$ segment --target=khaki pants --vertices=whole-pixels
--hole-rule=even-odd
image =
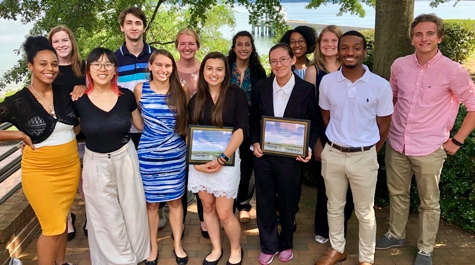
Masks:
[[[374,259],[376,232],[376,226],[375,215],[373,207],[378,167],[376,148],[374,147],[367,151],[347,153],[336,149],[327,144],[322,153],[322,175],[324,179],[326,188],[326,194],[328,198],[328,218],[330,242],[333,248],[339,252],[343,253],[345,249],[344,222],[344,209],[346,202],[346,197],[348,186],[348,182],[351,187],[356,215],[359,222],[359,261],[373,263]]]
[[[142,180],[139,172],[138,157],[132,141],[113,153],[98,153],[85,149],[84,159],[83,180],[88,226],[88,239],[92,265],[136,265],[148,257],[150,253],[150,240],[145,198]]]
[[[407,156],[396,151],[388,144],[386,150],[386,156],[385,158],[388,188],[390,196],[390,211],[389,232],[395,239],[404,239],[406,236],[406,226],[408,218],[410,203],[410,187],[413,174],[415,175],[420,200],[419,213],[419,224],[420,232],[417,244],[419,250],[429,253],[433,251],[439,224],[440,214],[440,203],[439,205],[440,194],[438,186],[443,165],[446,158],[446,154],[442,146],[431,154],[424,156]]]

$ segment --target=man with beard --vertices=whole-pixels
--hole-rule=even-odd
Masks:
[[[316,265],[331,265],[346,259],[344,228],[344,209],[347,191],[349,184],[353,193],[355,212],[359,222],[359,265],[374,264],[376,228],[375,216],[373,208],[378,169],[377,154],[384,144],[389,128],[393,110],[392,97],[392,92],[388,81],[370,72],[363,62],[367,52],[365,36],[356,31],[348,31],[339,38],[338,51],[342,66],[339,71],[325,75],[320,84],[319,104],[322,110],[323,121],[327,128],[325,132],[328,140],[321,155],[322,163],[322,173],[325,183],[328,200],[328,218],[330,242],[332,247],[317,261]]]

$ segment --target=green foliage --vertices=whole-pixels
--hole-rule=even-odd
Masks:
[[[350,0],[332,0],[330,4],[340,4],[340,10],[338,14],[336,15],[340,16],[344,13],[348,12],[353,15],[357,15],[361,17],[365,17],[366,13],[363,7],[362,3],[365,3],[371,6],[375,6],[376,0],[364,0],[360,1]],[[322,4],[326,5],[329,1],[327,0],[311,0],[309,4],[305,7],[308,8],[317,8]]]
[[[468,57],[472,54],[475,48],[475,20],[452,20],[450,21],[444,21],[445,27],[445,33],[442,41],[439,47],[443,54],[453,60],[459,63],[464,63]]]
[[[266,16],[274,29],[282,31],[286,26],[279,11],[281,7],[279,0],[258,0],[254,2],[247,0],[100,0],[72,0],[67,2],[60,0],[36,0],[22,1],[6,0],[0,3],[0,18],[16,20],[20,18],[23,23],[35,23],[29,35],[46,35],[50,29],[60,24],[65,24],[74,32],[79,44],[81,54],[84,58],[91,49],[100,46],[107,47],[114,50],[121,45],[124,40],[118,21],[118,15],[124,9],[130,6],[136,6],[142,9],[147,14],[148,24],[146,41],[159,48],[164,48],[176,54],[173,42],[176,34],[180,29],[188,27],[196,30],[200,36],[202,49],[198,53],[198,58],[203,57],[208,51],[220,51],[226,54],[230,46],[230,40],[225,40],[219,31],[220,27],[226,25],[234,28],[235,22],[232,8],[233,4],[241,4],[249,10],[251,22]],[[24,57],[10,70],[0,79],[0,88],[6,84],[24,82],[27,71]]]
[[[439,46],[439,48],[443,54],[452,60],[463,64],[469,56],[472,55],[475,49],[475,20],[465,20],[453,19],[451,20],[444,20],[445,28],[445,34],[442,42]],[[374,38],[375,30],[366,30],[361,32],[366,37],[368,45],[368,54],[363,63],[368,66],[371,71],[373,68]]]
[[[363,62],[370,70],[371,71],[373,71],[374,47],[374,39],[375,31],[373,30],[365,30],[360,32],[365,36],[367,43],[367,55]]]
[[[475,232],[475,181],[475,132],[472,132],[464,142],[464,144],[454,156],[448,156],[443,169],[440,185],[441,197],[440,201],[441,205],[441,213],[444,219],[450,223],[454,223],[471,232]],[[465,106],[461,105],[458,116],[451,134],[452,136],[458,131],[462,124],[464,117],[468,114]]]

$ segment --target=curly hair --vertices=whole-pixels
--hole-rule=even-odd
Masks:
[[[285,43],[289,45],[290,45],[290,37],[292,33],[296,32],[302,35],[305,40],[307,48],[306,52],[304,53],[309,54],[313,52],[316,44],[316,30],[308,26],[299,26],[292,30],[288,30],[287,33],[286,31],[280,40],[281,43]]]
[[[422,22],[432,22],[436,24],[437,28],[437,37],[442,38],[444,35],[444,25],[443,20],[434,14],[422,14],[418,16],[417,16],[411,24],[410,33],[410,37],[412,38],[414,33],[414,29],[417,25],[418,24]]]
[[[227,58],[231,69],[233,63],[235,63],[237,58],[236,52],[234,50],[236,43],[238,37],[249,37],[251,41],[252,49],[251,56],[250,54],[249,61],[249,66],[250,72],[252,76],[258,76],[256,75],[260,72],[264,72],[265,71],[260,61],[260,58],[258,54],[255,46],[254,39],[251,34],[247,31],[241,31],[237,33],[236,33],[232,41],[232,45],[228,53],[228,54]]]

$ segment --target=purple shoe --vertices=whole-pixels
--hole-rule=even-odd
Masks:
[[[266,265],[272,263],[274,256],[278,254],[278,252],[277,252],[274,254],[266,254],[262,252],[259,254],[258,261],[259,263],[263,265]]]
[[[292,249],[289,249],[285,250],[279,253],[279,260],[283,262],[287,262],[291,260],[293,257],[293,253]]]

